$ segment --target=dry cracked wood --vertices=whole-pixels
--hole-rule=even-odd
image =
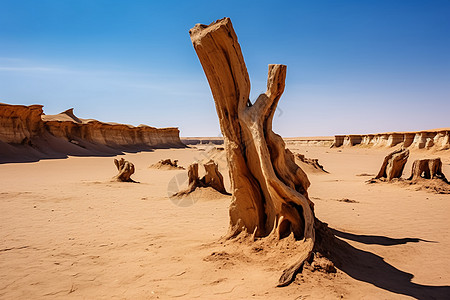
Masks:
[[[381,168],[378,174],[374,179],[386,178],[388,182],[395,178],[400,178],[403,172],[406,163],[409,156],[409,150],[398,149],[385,157]]]
[[[123,159],[125,158],[120,158],[122,159],[114,159],[114,163],[117,168],[119,172],[114,178],[113,176],[113,180],[124,182],[135,182],[134,180],[130,178],[133,173],[135,172],[135,168],[133,164],[130,162]]]
[[[251,233],[254,238],[261,238],[273,235],[283,238],[292,234],[306,246],[295,264],[285,270],[279,281],[279,286],[288,285],[294,278],[296,273],[302,268],[304,261],[310,258],[314,246],[315,238],[313,203],[308,198],[307,189],[310,183],[306,175],[295,163],[293,154],[286,148],[283,139],[272,131],[272,120],[279,100],[284,90],[286,73],[286,65],[269,65],[267,91],[259,96],[254,104],[249,101],[250,82],[243,56],[230,19],[224,18],[207,26],[198,24],[190,30],[191,40],[207,77],[214,99],[225,144],[232,188],[232,202],[230,206],[230,229],[227,237],[232,238],[243,232]]]

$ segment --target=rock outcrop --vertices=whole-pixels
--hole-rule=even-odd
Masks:
[[[73,109],[69,109],[58,115],[43,115],[43,105],[12,105],[0,103],[0,163],[30,161],[36,161],[43,158],[62,158],[68,155],[88,156],[93,155],[115,155],[120,154],[124,151],[129,152],[135,152],[157,148],[184,147],[179,138],[179,130],[175,128],[156,128],[144,125],[140,125],[136,127],[129,125],[102,122],[90,119],[80,119],[73,114]]]
[[[316,172],[323,173],[329,173],[324,168],[319,162],[318,159],[314,159],[306,158],[305,155],[298,153],[294,153],[295,161],[306,173],[312,172],[310,173],[318,173]]]
[[[119,173],[115,176],[113,178],[114,181],[125,182],[135,182],[132,178],[131,180],[131,175],[134,174],[135,170],[134,164],[130,162],[125,160],[124,158],[119,158],[121,159],[114,159],[114,163]]]
[[[124,124],[106,123],[95,120],[87,119],[79,119],[73,113],[73,109],[70,109],[58,115],[43,115],[42,118],[45,123],[45,128],[53,135],[64,139],[70,142],[74,142],[80,144],[84,142],[108,146],[115,149],[126,150],[130,148],[134,151],[136,147],[141,150],[145,150],[150,149],[156,146],[160,148],[165,147],[181,146],[181,142],[179,138],[179,132],[177,128],[162,128],[160,129],[144,125],[134,126]]]
[[[423,189],[432,192],[440,194],[450,194],[450,183],[442,171],[442,162],[440,158],[430,158],[428,159],[420,159],[414,161],[412,167],[411,176],[407,180],[408,184],[419,186],[418,190]]]
[[[0,141],[10,144],[28,144],[31,138],[41,135],[44,131],[44,124],[41,118],[43,111],[43,105],[32,105],[28,106],[20,105],[11,105],[0,103]]]
[[[418,149],[446,150],[450,149],[450,128],[441,128],[432,130],[416,132],[398,132],[361,135],[336,135],[333,142],[332,147],[350,146],[373,147],[389,147],[400,146],[404,148]]]
[[[205,175],[200,178],[198,168],[198,163],[191,164],[188,168],[188,185],[187,189],[178,192],[170,197],[181,197],[186,196],[193,192],[198,188],[210,187],[219,192],[226,195],[229,195],[226,190],[224,184],[222,175],[218,169],[218,165],[213,161],[211,160],[204,164],[203,165],[205,171]]]
[[[410,179],[409,177],[408,180],[417,180],[422,178],[427,179],[441,179],[447,182],[446,178],[442,171],[442,162],[440,158],[434,158],[430,159],[423,159],[415,160],[413,163]]]
[[[173,170],[182,170],[185,168],[183,167],[178,165],[178,160],[164,159],[163,159],[158,162],[150,166],[150,168],[158,169]]]
[[[285,141],[286,145],[293,146],[321,146],[330,147],[333,143],[333,137],[329,137],[323,136],[325,137],[303,137],[287,138],[283,138],[284,142]]]
[[[409,156],[409,151],[401,148],[393,152],[386,156],[381,167],[379,172],[375,179],[385,179],[390,182],[392,179],[401,177],[406,163]]]

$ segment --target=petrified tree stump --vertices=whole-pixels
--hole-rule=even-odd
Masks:
[[[222,174],[218,171],[218,166],[214,161],[210,161],[203,165],[204,166],[206,173],[205,175],[201,180],[205,186],[210,186],[221,193],[226,194],[227,194],[224,184]]]
[[[133,173],[135,172],[135,168],[133,164],[130,162],[123,159],[125,158],[121,158],[118,160],[119,159],[114,159],[114,163],[116,166],[119,172],[114,178],[113,176],[113,180],[124,182],[135,182],[134,180],[130,178]]]
[[[198,163],[192,163],[188,168],[188,189],[178,194],[186,194],[191,192],[201,185],[200,182],[198,174]]]
[[[223,181],[223,177],[218,169],[218,165],[212,160],[203,165],[205,169],[205,176],[199,179],[198,163],[191,164],[188,168],[188,188],[177,193],[172,196],[183,196],[193,192],[196,189],[200,187],[211,187],[219,192],[224,194],[228,194],[225,189]]]
[[[411,176],[407,179],[413,181],[424,178],[425,179],[442,179],[447,182],[445,175],[442,172],[442,163],[440,158],[436,158],[432,159],[422,159],[413,161]]]
[[[379,172],[375,179],[386,178],[388,182],[395,178],[400,178],[403,172],[406,163],[409,156],[409,150],[399,149],[385,156],[383,163]]]
[[[314,245],[315,237],[313,203],[308,199],[307,189],[310,183],[306,175],[295,163],[294,156],[285,146],[283,139],[272,131],[272,121],[279,100],[284,90],[286,73],[286,65],[269,65],[267,91],[259,96],[254,104],[249,100],[250,82],[241,49],[231,22],[228,17],[208,25],[198,24],[190,30],[191,40],[207,77],[214,99],[222,133],[224,138],[232,188],[232,202],[230,206],[230,228],[227,237],[232,238],[241,233],[249,233],[255,238],[274,236],[280,239],[292,235],[304,245],[297,262],[285,270],[279,281],[279,286],[287,285],[293,280],[297,271],[301,269],[305,260],[310,258]]]

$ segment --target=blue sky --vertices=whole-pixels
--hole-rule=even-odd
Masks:
[[[55,114],[73,106],[78,117],[126,123],[136,125],[141,123],[159,127],[178,126],[182,136],[218,136],[220,132],[213,100],[203,71],[190,41],[188,30],[197,23],[207,24],[226,16],[231,18],[246,61],[252,84],[252,99],[265,90],[268,63],[280,63],[288,65],[285,93],[280,101],[274,124],[274,130],[284,136],[304,136],[420,130],[450,126],[450,1],[379,0],[331,1],[198,1],[68,0],[10,1],[0,0],[0,102],[15,104],[43,104],[46,114]]]

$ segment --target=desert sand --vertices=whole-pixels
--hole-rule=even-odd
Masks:
[[[110,182],[116,171],[112,157],[70,157],[66,159],[52,159],[29,163],[0,164],[1,245],[0,250],[0,299],[72,298],[107,299],[165,299],[169,298],[192,299],[341,299],[444,299],[450,292],[450,222],[448,218],[450,207],[450,196],[388,183],[372,185],[364,183],[377,172],[384,158],[392,149],[370,149],[358,147],[333,148],[290,143],[289,148],[294,152],[318,159],[328,173],[305,169],[311,182],[309,192],[317,217],[328,224],[337,236],[348,244],[346,250],[352,258],[343,269],[331,274],[306,270],[297,276],[293,284],[282,288],[275,287],[281,270],[274,269],[276,257],[270,257],[270,250],[225,245],[220,238],[226,234],[229,223],[228,208],[231,198],[209,189],[196,190],[185,202],[172,201],[167,194],[184,186],[180,183],[187,178],[187,171],[149,168],[153,164],[165,158],[177,159],[182,167],[212,157],[218,163],[228,189],[229,181],[225,157],[211,145],[200,145],[185,149],[166,149],[121,155],[137,167],[133,178],[140,183]],[[406,166],[404,176],[409,176],[413,159],[425,157],[442,157],[444,174],[450,174],[450,153],[414,150]]]

